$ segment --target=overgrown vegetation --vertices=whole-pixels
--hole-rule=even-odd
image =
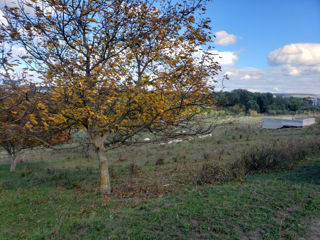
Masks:
[[[310,218],[319,216],[320,182],[319,176],[320,166],[320,157],[313,157],[296,169],[288,172],[284,171],[272,174],[260,174],[244,178],[241,182],[192,188],[185,188],[178,194],[147,201],[132,199],[128,201],[123,198],[104,198],[95,192],[78,185],[72,186],[65,182],[68,178],[73,183],[84,182],[89,180],[80,179],[90,176],[89,172],[78,170],[66,170],[68,174],[63,174],[58,177],[57,173],[47,172],[56,178],[58,185],[52,184],[54,179],[47,179],[43,182],[28,182],[17,173],[13,176],[4,175],[7,171],[1,167],[2,180],[0,198],[0,239],[7,239],[114,239],[167,239],[196,238],[215,239],[244,239],[248,238],[279,239],[295,239],[308,233]],[[46,166],[36,163],[31,165],[38,170]]]
[[[240,161],[245,169],[248,171],[253,171],[269,169],[281,168],[290,167],[296,162],[304,160],[308,153],[320,153],[320,145],[319,147],[320,138],[315,138],[308,141],[304,141],[302,140],[298,141],[294,141],[282,143],[277,142],[261,146],[255,146],[250,150],[244,153]]]
[[[279,169],[291,169],[300,162],[305,160],[308,154],[320,154],[319,136],[306,140],[288,140],[280,142],[279,138],[273,143],[262,144],[250,146],[250,148],[242,152],[236,161],[231,164],[227,164],[223,167],[208,163],[204,163],[200,171],[199,178],[197,183],[203,184],[208,183],[222,183],[238,179],[242,179],[245,175],[254,173],[258,171],[263,171]]]
[[[123,147],[109,152],[108,156],[111,161],[110,173],[112,182],[117,186],[110,197],[104,197],[99,194],[99,181],[96,163],[81,156],[81,152],[70,155],[66,158],[60,153],[50,158],[54,151],[44,153],[45,157],[35,162],[27,159],[34,154],[41,154],[40,150],[27,151],[23,152],[25,161],[18,165],[16,173],[10,175],[7,164],[0,164],[0,239],[103,239],[108,238],[115,239],[134,238],[132,239],[193,238],[236,239],[259,237],[265,239],[295,239],[308,233],[308,226],[301,223],[309,223],[309,217],[317,217],[320,213],[319,145],[320,123],[304,129],[261,130],[259,126],[260,117],[243,117],[217,120],[218,125],[213,135],[205,138],[196,138],[173,144],[147,144],[140,146]]]

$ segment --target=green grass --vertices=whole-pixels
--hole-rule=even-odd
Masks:
[[[261,117],[217,119],[218,125],[212,137],[191,140],[176,144],[164,145],[155,144],[139,146],[124,147],[107,153],[111,167],[111,179],[114,193],[109,197],[104,197],[99,194],[99,176],[98,163],[81,157],[80,153],[72,152],[63,157],[63,151],[56,154],[52,151],[45,152],[34,161],[28,161],[18,164],[16,173],[10,174],[8,164],[0,164],[0,239],[221,239],[243,239],[247,238],[278,239],[295,239],[308,233],[308,223],[312,217],[320,217],[320,154],[309,155],[308,159],[290,171],[279,170],[251,175],[226,184],[210,185],[198,185],[197,181],[203,164],[225,165],[234,162],[243,152],[258,144],[269,144],[275,141],[282,142],[318,139],[320,132],[320,123],[309,128],[299,129],[263,130],[259,128]],[[30,156],[41,154],[40,150],[30,151]],[[155,164],[159,159],[163,159],[163,165]]]
[[[209,239],[239,239],[245,236],[259,236],[265,239],[294,239],[307,233],[307,227],[302,223],[314,216],[320,216],[320,156],[314,156],[294,170],[259,174],[247,177],[241,182],[233,182],[228,184],[189,188],[184,189],[180,194],[146,200],[140,199],[138,201],[115,198],[104,198],[95,191],[91,191],[83,185],[91,175],[89,170],[68,170],[53,177],[49,178],[53,173],[40,173],[36,176],[24,175],[23,167],[15,174],[8,174],[5,164],[0,169],[1,180],[0,205],[0,239],[108,239],[177,239],[194,239],[198,238]],[[43,164],[36,163],[33,168],[40,171],[46,168]]]
[[[249,177],[241,184],[234,183],[217,186],[206,187],[200,190],[190,191],[177,197],[164,199],[142,206],[127,216],[120,218],[123,227],[112,233],[119,238],[132,238],[141,239],[145,238],[158,239],[174,238],[181,239],[213,238],[220,239],[237,239],[245,235],[256,235],[268,239],[278,239],[283,236],[292,239],[296,239],[298,235],[305,233],[305,228],[301,224],[303,219],[313,214],[319,214],[320,194],[320,186],[314,183],[319,181],[320,166],[319,162],[312,162],[312,169],[309,164],[305,165],[307,169],[302,168],[288,173],[281,173],[269,175],[260,175]],[[313,176],[305,177],[309,170],[313,171]]]

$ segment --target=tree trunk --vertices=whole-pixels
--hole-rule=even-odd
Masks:
[[[94,161],[96,159],[97,153],[96,154],[95,148],[93,144],[89,144],[87,150],[87,154],[89,162],[90,161]]]
[[[16,168],[17,161],[16,154],[15,153],[11,153],[10,155],[11,157],[11,161],[10,172],[15,172]]]
[[[100,168],[100,192],[103,194],[111,194],[111,186],[109,174],[107,157],[106,156],[104,151],[100,148],[98,150],[97,148],[99,162]]]
[[[106,138],[106,135],[101,136],[98,134],[92,134],[92,132],[89,132],[89,138],[90,142],[94,145],[96,153],[97,153],[99,162],[100,172],[100,192],[107,195],[111,194],[111,186],[109,174],[107,157],[106,157],[105,153],[104,142]]]

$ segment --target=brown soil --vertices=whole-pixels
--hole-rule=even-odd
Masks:
[[[319,240],[320,238],[320,217],[319,217],[311,219],[310,228],[307,232],[307,233],[306,237],[298,239],[301,240]]]

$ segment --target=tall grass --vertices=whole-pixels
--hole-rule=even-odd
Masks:
[[[312,154],[320,153],[320,136],[315,136],[304,140],[300,139],[296,139],[284,141],[276,140],[273,143],[259,144],[252,146],[248,149],[243,151],[238,158],[231,164],[227,164],[223,167],[219,166],[214,163],[205,163],[203,164],[197,177],[197,183],[200,184],[223,183],[232,180],[239,179],[248,174],[251,174],[260,171],[279,169],[290,169],[301,161],[305,160],[307,155]]]

